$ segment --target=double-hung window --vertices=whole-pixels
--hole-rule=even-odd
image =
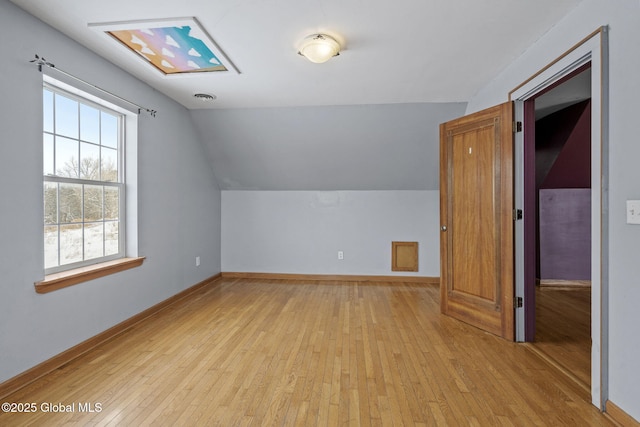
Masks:
[[[74,93],[67,92],[45,82],[43,89],[43,137],[44,253],[45,275],[125,257],[125,190],[124,159],[125,147],[124,134],[125,118],[122,113]]]

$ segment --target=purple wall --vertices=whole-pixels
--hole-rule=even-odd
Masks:
[[[587,101],[569,108],[568,114],[577,114],[577,120],[567,121],[565,126],[572,124],[561,150],[541,184],[539,188],[591,188],[591,182],[591,102]],[[560,115],[561,120],[566,115]]]
[[[540,235],[540,279],[583,280],[590,280],[591,270],[591,189],[541,189],[539,193],[540,219],[539,231]]]
[[[590,188],[591,107],[591,101],[587,100],[569,107],[537,121],[535,130],[536,148],[535,156],[536,168],[536,188]]]
[[[586,100],[544,118],[536,122],[536,150],[535,154],[536,170],[536,185],[538,192],[538,254],[537,277],[541,279],[589,280],[591,256],[590,222],[591,152],[591,100]],[[570,189],[582,189],[576,193]]]

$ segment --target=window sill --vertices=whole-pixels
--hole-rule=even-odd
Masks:
[[[47,293],[84,282],[116,273],[142,265],[145,257],[138,257],[134,258],[125,258],[70,270],[63,272],[48,275],[41,281],[35,283],[35,289],[37,293]]]

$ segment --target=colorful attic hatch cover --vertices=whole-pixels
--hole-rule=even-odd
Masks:
[[[165,75],[174,75],[209,72],[238,72],[193,17],[176,19],[156,21],[145,21],[105,24],[91,24],[91,26],[104,32],[148,62]]]

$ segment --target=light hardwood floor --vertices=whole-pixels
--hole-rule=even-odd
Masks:
[[[404,283],[323,282],[223,279],[162,311],[123,334],[3,400],[7,402],[22,402],[76,404],[74,413],[46,413],[20,414],[0,413],[0,425],[172,425],[329,425],[462,425],[487,426],[564,425],[569,426],[614,425],[588,402],[588,394],[556,371],[525,346],[506,341],[440,314],[438,286]],[[80,413],[77,402],[101,403],[101,412]]]
[[[591,366],[591,287],[537,287],[536,292],[536,333],[534,346],[557,363],[588,390],[590,386]]]

